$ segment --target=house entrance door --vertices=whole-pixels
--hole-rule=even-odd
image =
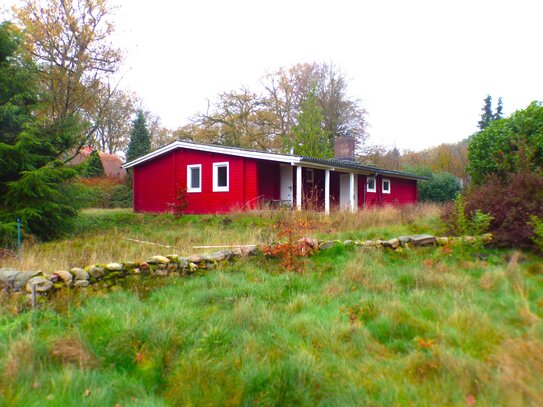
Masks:
[[[351,195],[350,186],[350,180],[351,174],[340,174],[340,210],[351,210],[350,203]],[[357,211],[358,199],[358,176],[354,173],[353,198],[354,204],[353,211]]]
[[[290,202],[291,206],[293,202],[293,167],[289,165],[280,165],[280,200]]]
[[[348,174],[340,174],[340,209],[343,210],[348,210],[349,208],[350,201],[349,197],[350,193],[350,175]]]

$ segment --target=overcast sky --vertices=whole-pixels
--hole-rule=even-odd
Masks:
[[[512,0],[508,1],[464,0],[449,1],[395,0],[326,1],[284,0],[263,1],[251,0],[115,0],[120,6],[116,13],[116,44],[126,50],[123,85],[139,94],[147,108],[162,118],[163,125],[174,129],[186,123],[189,116],[206,107],[206,101],[219,93],[247,85],[253,89],[264,72],[302,62],[327,62],[338,66],[349,80],[350,95],[359,99],[367,110],[371,143],[418,150],[445,142],[457,142],[476,131],[484,98],[489,94],[496,100],[502,95],[506,114],[525,107],[533,100],[543,100],[543,24],[543,0]]]

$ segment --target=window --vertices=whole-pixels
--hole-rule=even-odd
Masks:
[[[376,192],[376,181],[375,177],[368,177],[367,180],[367,192]]]
[[[201,192],[201,164],[194,165],[187,165],[187,192]]]
[[[313,184],[314,182],[314,170],[312,169],[306,169],[306,183],[310,183]]]
[[[222,163],[213,163],[213,192],[225,192],[229,191],[229,162],[224,162]]]
[[[388,179],[383,179],[382,182],[382,192],[385,194],[390,194],[391,192],[391,187],[390,180]]]

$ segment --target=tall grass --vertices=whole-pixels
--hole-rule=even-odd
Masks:
[[[399,253],[362,250],[338,246],[308,259],[304,273],[284,273],[274,261],[258,258],[187,279],[169,278],[136,282],[127,290],[80,299],[79,307],[61,309],[54,305],[15,316],[7,309],[0,311],[0,398],[7,405],[227,405],[329,405],[333,406],[368,405],[541,405],[543,390],[543,326],[541,322],[541,276],[531,274],[518,255],[487,249],[483,256],[453,247],[452,252],[431,248]],[[526,308],[533,314],[526,318]]]
[[[274,224],[283,216],[291,216],[292,211],[257,211],[216,216],[210,215],[199,216],[193,215],[176,216],[169,214],[137,214],[128,209],[91,209],[83,211],[71,236],[61,240],[45,243],[26,240],[22,249],[23,255],[21,261],[14,256],[0,257],[0,267],[12,267],[23,270],[40,270],[49,272],[97,263],[106,263],[114,261],[145,259],[157,254],[175,253],[185,255],[214,249],[195,249],[194,246],[215,246],[265,243],[275,238]],[[439,206],[423,204],[399,208],[391,207],[362,210],[357,213],[335,212],[328,216],[321,212],[308,211],[299,214],[315,227],[309,232],[315,237],[326,239],[355,239],[390,238],[400,234],[430,232],[439,227]],[[149,243],[137,243],[133,239]]]

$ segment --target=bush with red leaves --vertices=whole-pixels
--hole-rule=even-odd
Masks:
[[[466,210],[468,214],[472,214],[478,209],[493,216],[490,226],[490,230],[493,234],[497,245],[501,247],[534,248],[534,229],[531,223],[530,216],[543,217],[543,175],[533,172],[525,171],[519,173],[509,174],[504,181],[496,176],[489,177],[485,183],[473,189],[466,197]]]

